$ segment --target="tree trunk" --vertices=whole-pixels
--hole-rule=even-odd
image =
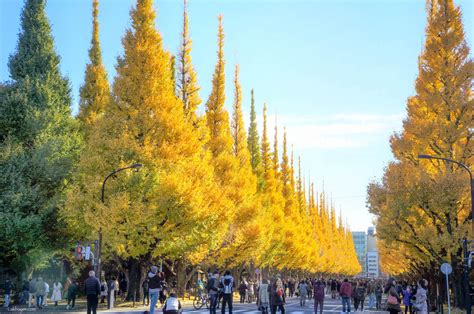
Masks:
[[[127,261],[127,269],[125,270],[125,274],[127,282],[127,295],[126,300],[131,301],[138,301],[142,300],[143,296],[143,292],[141,288],[141,285],[145,278],[146,274],[146,263],[143,259],[131,258]]]
[[[183,297],[185,293],[186,289],[185,282],[186,262],[181,259],[179,259],[176,263],[176,284],[177,284],[176,288],[178,296]]]

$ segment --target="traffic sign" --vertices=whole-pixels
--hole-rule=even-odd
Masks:
[[[451,274],[452,270],[452,266],[448,263],[443,263],[441,266],[441,271],[446,277],[446,288],[448,304],[448,314],[451,314],[450,300],[449,289],[449,274]]]
[[[441,272],[446,275],[448,275],[452,273],[452,266],[448,263],[443,263],[441,266]]]

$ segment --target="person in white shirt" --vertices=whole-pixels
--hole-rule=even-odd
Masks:
[[[58,302],[62,300],[61,289],[62,291],[62,285],[60,282],[56,281],[53,284],[53,290],[51,298],[51,301],[53,301],[56,307],[58,304]]]
[[[182,307],[180,302],[177,298],[175,293],[171,293],[168,298],[167,298],[163,307],[163,313],[166,314],[176,314],[180,313]]]

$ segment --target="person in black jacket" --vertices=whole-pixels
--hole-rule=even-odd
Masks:
[[[85,281],[84,285],[85,293],[87,300],[87,314],[96,314],[97,312],[98,301],[98,297],[100,293],[100,284],[99,280],[95,277],[95,272],[90,270],[89,274],[89,278]]]
[[[150,309],[149,313],[154,314],[155,310],[156,303],[157,303],[160,292],[162,288],[162,279],[159,273],[158,272],[158,268],[157,266],[153,266],[152,265],[151,270],[148,274],[149,281],[148,285],[149,289],[150,303]]]

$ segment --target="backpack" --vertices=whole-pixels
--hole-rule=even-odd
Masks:
[[[105,290],[105,285],[103,284],[101,284],[101,292],[104,292]]]
[[[226,294],[231,294],[232,292],[232,283],[231,278],[225,278],[224,276],[223,285],[223,293]]]

